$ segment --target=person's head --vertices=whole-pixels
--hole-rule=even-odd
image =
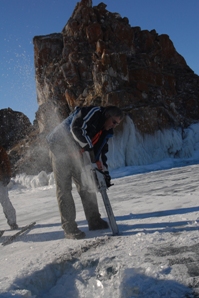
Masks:
[[[109,106],[105,108],[105,117],[106,119],[104,125],[104,129],[107,130],[114,128],[121,122],[124,116],[123,111],[119,108],[116,106]]]

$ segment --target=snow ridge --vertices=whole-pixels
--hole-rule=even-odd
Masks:
[[[74,274],[74,272],[78,276],[79,272],[84,268],[94,268],[99,262],[99,260],[95,260],[89,259],[86,262],[84,261],[81,262],[81,258],[82,254],[90,250],[96,249],[104,245],[113,238],[108,236],[104,236],[102,237],[98,237],[91,241],[84,241],[83,244],[73,249],[70,249],[62,255],[48,264],[41,270],[35,272],[29,276],[21,279],[19,278],[15,281],[14,285],[9,290],[13,296],[17,297],[30,297],[45,298],[56,297],[50,292],[53,292],[53,288],[56,284],[59,279],[66,274]],[[1,293],[0,297],[10,297],[10,294],[5,293]],[[74,295],[74,289],[72,289],[69,297],[78,297]]]

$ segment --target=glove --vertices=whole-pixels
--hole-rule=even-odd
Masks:
[[[110,176],[108,171],[105,171],[104,174],[105,180],[107,187],[107,188],[111,186],[112,185],[111,182],[111,176]]]
[[[8,185],[10,181],[10,177],[4,177],[2,180],[3,185],[6,186]]]

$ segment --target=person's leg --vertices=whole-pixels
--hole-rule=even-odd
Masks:
[[[70,160],[67,157],[67,155],[61,157],[62,153],[60,153],[58,158],[53,154],[51,154],[52,164],[53,170],[56,186],[56,192],[59,210],[60,212],[62,227],[64,230],[66,238],[79,239],[84,238],[85,234],[77,228],[76,220],[76,211],[74,201],[72,195],[72,182],[71,169],[72,165]]]
[[[97,199],[97,196],[95,192],[88,191],[85,189],[85,185],[82,184],[81,177],[81,172],[83,168],[82,164],[80,168],[76,167],[73,171],[73,178],[75,185],[76,183],[77,190],[81,198],[82,203],[87,221],[88,221],[89,230],[104,229],[108,228],[109,227],[106,221],[102,220],[99,211]]]
[[[16,213],[15,209],[12,204],[10,200],[8,194],[8,190],[6,185],[5,187],[1,181],[0,184],[0,200],[3,210],[4,213],[7,220],[8,225],[13,229],[17,229],[18,227],[16,223]]]
[[[101,215],[99,212],[96,193],[93,193],[82,190],[79,191],[79,192],[82,202],[86,218],[88,222],[89,230],[107,229],[109,227],[107,222],[102,219],[101,220]]]

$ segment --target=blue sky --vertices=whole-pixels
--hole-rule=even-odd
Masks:
[[[45,35],[57,32],[61,32],[71,15],[78,1],[74,0],[0,0],[0,70],[0,110],[9,107],[15,111],[23,112],[29,118],[32,123],[35,118],[35,113],[38,108],[35,83],[34,56],[32,40],[34,36],[41,35]],[[131,27],[138,26],[143,30],[150,30],[155,29],[158,34],[168,34],[176,49],[185,59],[187,63],[198,76],[199,73],[199,0],[122,0],[103,0],[107,5],[107,10],[120,13],[122,17],[128,17]],[[93,6],[98,4],[102,1],[93,0]]]

